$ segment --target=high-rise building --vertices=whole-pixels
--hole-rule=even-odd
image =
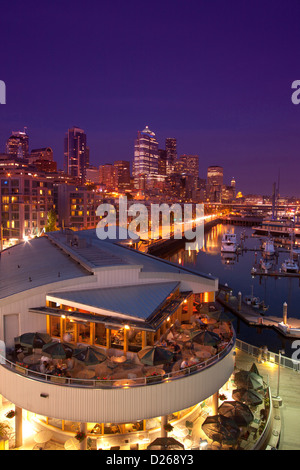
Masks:
[[[185,155],[181,155],[179,160],[184,163],[185,169],[185,170],[188,174],[192,175],[196,178],[200,177],[199,176],[199,156],[197,155],[189,155],[183,154]]]
[[[115,174],[116,188],[121,191],[130,190],[131,186],[130,181],[130,161],[119,160],[114,162]]]
[[[219,166],[210,166],[209,168],[208,166],[207,177],[207,184],[213,186],[222,186],[223,184],[223,168]]]
[[[207,195],[209,200],[215,202],[219,202],[221,199],[221,194],[223,183],[223,168],[219,166],[210,166],[209,168],[208,166],[207,177]]]
[[[38,171],[43,172],[49,173],[53,173],[57,171],[57,164],[53,159],[53,151],[50,147],[46,147],[48,148],[33,149],[30,154],[28,158],[28,162],[36,167]]]
[[[177,159],[177,142],[176,138],[167,138],[165,143],[166,149],[166,158],[167,156],[166,165],[166,171],[167,175],[171,174],[174,170],[174,166]]]
[[[64,145],[64,169],[67,174],[77,178],[82,182],[84,182],[86,177],[86,169],[89,165],[89,149],[87,146],[87,138],[85,133],[81,128],[74,127],[69,129],[65,136]]]
[[[96,185],[100,184],[100,177],[99,168],[94,166],[91,166],[90,164],[89,168],[86,169],[86,183],[92,184],[96,184]]]
[[[232,188],[234,196],[235,198],[236,192],[236,181],[234,177],[231,179],[231,183],[230,185]]]
[[[168,174],[166,172],[167,154],[166,150],[162,149],[159,149],[158,152],[159,152],[158,165],[158,174],[160,175],[164,175]]]
[[[31,150],[29,158],[29,163],[33,163],[37,160],[41,160],[39,159],[53,161],[53,152],[52,148],[48,147],[47,148],[43,148],[35,149]]]
[[[116,168],[111,164],[105,164],[100,166],[99,167],[99,179],[100,185],[104,185],[105,186],[107,190],[112,191],[116,190]]]
[[[150,130],[148,126],[142,131],[139,131],[135,144],[134,152],[133,173],[136,188],[138,188],[138,182],[141,176],[150,176],[153,180],[153,176],[158,175],[158,160],[159,156],[158,147],[158,143],[155,136],[155,133]]]
[[[27,158],[29,154],[29,138],[25,131],[26,128],[24,128],[24,131],[12,132],[12,134],[9,138],[6,143],[6,153],[10,155],[11,157],[16,158]]]

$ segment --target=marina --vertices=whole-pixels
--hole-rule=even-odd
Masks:
[[[182,247],[176,251],[169,253],[166,258],[181,265],[200,272],[213,273],[218,277],[220,286],[228,285],[232,291],[230,302],[225,304],[224,293],[219,293],[218,300],[222,306],[235,315],[234,325],[237,332],[237,337],[258,347],[267,344],[269,348],[276,351],[284,347],[287,355],[291,356],[293,352],[293,341],[299,337],[299,332],[295,330],[300,327],[300,313],[298,308],[300,300],[300,274],[281,271],[282,264],[290,255],[290,244],[283,245],[278,243],[274,240],[275,250],[274,256],[264,258],[263,243],[268,235],[257,237],[251,227],[218,224],[205,233],[205,244],[203,250],[189,253]],[[236,253],[225,253],[221,251],[222,236],[230,230],[234,231],[237,237],[238,247]],[[242,310],[238,310],[237,298],[240,291],[243,300],[252,293],[254,297],[258,297],[265,307],[265,310],[251,307],[242,301]],[[287,302],[288,316],[287,322],[290,328],[281,325],[283,318],[283,304]],[[267,270],[262,268],[261,259],[265,262],[272,261],[272,268]]]

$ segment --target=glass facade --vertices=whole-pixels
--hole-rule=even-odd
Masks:
[[[135,142],[134,156],[133,171],[133,175],[135,179],[135,186],[140,176],[145,175],[158,175],[158,160],[159,158],[158,143],[155,137],[155,133],[153,132],[147,126],[144,130],[138,132],[138,136]]]

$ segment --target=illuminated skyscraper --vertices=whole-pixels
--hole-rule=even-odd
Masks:
[[[207,177],[207,195],[210,201],[217,202],[219,202],[221,198],[221,192],[223,184],[223,168],[219,166],[210,166],[209,168],[208,166]]]
[[[114,162],[115,173],[116,183],[116,189],[123,191],[128,190],[130,190],[130,162],[128,161],[120,160]]]
[[[27,158],[29,154],[29,138],[25,131],[25,127],[23,132],[17,131],[19,132],[12,132],[12,134],[7,141],[6,146],[6,153],[10,155],[11,157],[16,158]]]
[[[116,169],[114,165],[110,164],[104,164],[99,167],[99,178],[100,184],[105,186],[107,190],[111,191],[115,191],[116,189]]]
[[[137,138],[135,142],[134,155],[133,170],[133,174],[135,182],[135,186],[138,187],[138,182],[141,176],[149,176],[150,178],[158,174],[158,160],[159,156],[158,147],[158,143],[155,137],[155,133],[150,130],[148,126],[142,131],[139,131]]]
[[[231,185],[233,192],[235,198],[236,192],[236,182],[234,176],[231,180]]]
[[[219,166],[210,166],[209,168],[208,166],[207,177],[207,184],[213,186],[222,186],[223,184],[223,168]]]
[[[177,143],[176,138],[167,138],[166,141],[166,171],[167,175],[171,174],[174,170],[174,166],[177,159]]]
[[[87,146],[87,138],[85,133],[81,128],[74,127],[69,129],[65,136],[64,145],[64,161],[65,171],[67,174],[77,178],[84,182],[86,177],[86,169],[89,164],[89,149]]]
[[[199,176],[199,156],[197,155],[189,155],[183,154],[185,155],[181,155],[179,160],[184,164],[185,170],[188,174],[192,175],[196,178],[200,177]]]

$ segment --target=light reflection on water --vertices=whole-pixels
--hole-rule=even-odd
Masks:
[[[220,224],[212,228],[205,236],[205,245],[201,251],[187,251],[183,248],[167,258],[171,261],[192,269],[218,277],[221,284],[227,283],[232,289],[235,296],[240,290],[243,296],[250,295],[253,289],[253,294],[270,307],[265,314],[282,318],[283,303],[288,302],[288,317],[300,318],[300,282],[299,278],[252,277],[251,268],[260,261],[261,257],[260,247],[262,238],[253,237],[251,228],[235,226],[228,226]],[[291,340],[287,340],[271,329],[266,328],[260,329],[249,327],[242,322],[235,321],[234,325],[237,332],[237,337],[242,340],[258,346],[268,345],[269,349],[277,353],[279,349],[284,348],[287,356],[290,356],[293,351],[291,347]],[[237,255],[233,254],[227,255],[221,254],[221,242],[223,234],[228,231],[234,231],[237,235],[238,243],[241,243],[241,236],[245,235],[244,246],[248,251],[244,251]],[[289,253],[283,252],[285,248],[281,247],[278,256],[274,261],[280,268],[283,261],[289,257]]]

